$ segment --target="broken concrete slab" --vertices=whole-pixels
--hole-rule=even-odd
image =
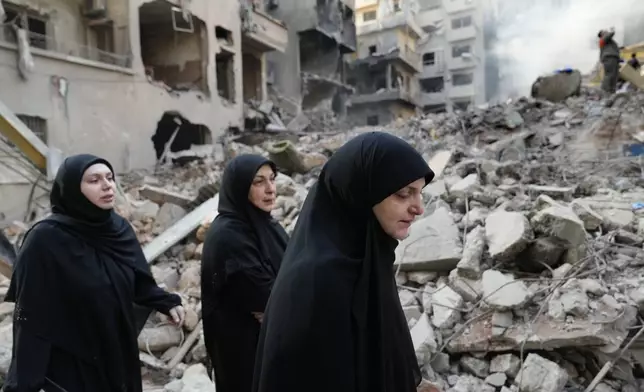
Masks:
[[[492,315],[484,316],[472,323],[465,332],[448,343],[447,350],[452,353],[475,352],[501,352],[518,350],[522,348],[526,350],[548,350],[567,347],[577,347],[581,346],[596,347],[604,352],[612,352],[617,351],[628,335],[628,327],[636,321],[636,311],[632,315],[629,309],[614,323],[597,323],[594,318],[586,319],[574,319],[565,324],[553,320],[547,315],[540,316],[533,324],[530,320],[526,322],[515,319],[514,325],[507,329],[503,336],[495,336],[493,330]],[[604,307],[600,305],[600,309]]]
[[[431,168],[435,175],[434,179],[440,179],[444,170],[447,166],[451,160],[453,155],[452,151],[447,150],[439,151],[432,155],[428,162],[429,167]]]
[[[171,203],[185,208],[191,203],[192,199],[188,196],[175,192],[170,191],[162,188],[149,185],[145,185],[138,190],[140,196],[145,198],[159,205],[162,205],[166,203]]]
[[[491,307],[499,309],[509,309],[519,307],[523,305],[530,298],[531,294],[526,286],[522,281],[514,279],[511,275],[502,273],[495,270],[487,270],[483,273],[482,280],[482,284],[483,296],[485,303]]]
[[[422,193],[424,197],[427,201],[431,201],[437,198],[440,198],[447,194],[447,189],[445,183],[445,181],[441,179],[442,180],[435,180],[433,181],[425,187],[423,189]]]
[[[504,261],[512,259],[526,248],[534,236],[533,232],[527,219],[524,215],[518,212],[509,212],[501,209],[497,209],[488,216],[485,221],[485,232],[490,256],[496,259]]]
[[[465,355],[461,357],[459,363],[463,369],[469,373],[474,375],[480,378],[485,378],[489,373],[489,364],[487,361],[470,356]]]
[[[451,197],[465,198],[466,196],[470,195],[474,192],[480,190],[480,181],[477,174],[474,173],[467,176],[449,188],[449,193]]]
[[[470,279],[478,279],[481,275],[481,259],[485,246],[485,228],[478,226],[466,235],[464,248],[461,260],[458,263],[456,267],[459,275]]]
[[[430,215],[414,223],[411,228],[409,236],[399,244],[396,250],[396,257],[395,266],[399,265],[402,271],[449,271],[456,266],[462,255],[462,246],[459,231],[447,207],[439,207]]]
[[[585,243],[586,237],[586,233],[584,227],[584,223],[581,221],[570,207],[560,206],[551,206],[540,211],[531,219],[531,223],[535,232],[555,237],[568,242],[573,247],[581,246]]]
[[[515,378],[519,371],[521,366],[521,359],[517,356],[510,353],[495,356],[491,361],[490,366],[490,372],[495,373],[503,373],[511,378]]]
[[[419,363],[426,363],[430,359],[432,354],[436,353],[438,348],[434,331],[427,314],[422,314],[419,319],[410,332],[415,352]]]
[[[544,99],[553,102],[560,102],[571,96],[579,94],[581,88],[582,76],[579,70],[574,70],[571,72],[562,72],[550,75],[538,77],[531,88],[531,95],[533,98]]]
[[[518,385],[521,392],[562,392],[568,381],[568,375],[566,371],[554,362],[546,359],[534,353],[530,353],[526,358],[524,363],[515,381],[516,385]]]
[[[448,277],[448,284],[451,288],[462,296],[465,300],[469,302],[474,302],[481,298],[482,292],[482,284],[480,279],[475,280],[460,276],[457,269],[453,269],[450,273]]]
[[[601,215],[596,212],[588,205],[589,203],[578,200],[573,200],[570,206],[575,214],[581,219],[584,224],[584,228],[589,231],[594,231],[599,229],[604,219]]]
[[[436,289],[432,294],[431,300],[433,316],[432,317],[432,324],[439,329],[452,328],[459,320],[462,307],[464,302],[462,297],[448,286],[443,284]]]
[[[605,192],[586,198],[576,199],[581,202],[603,217],[603,226],[609,230],[616,229],[629,226],[633,224],[636,217],[642,213],[641,211],[633,212],[633,203],[641,202],[644,198],[644,192],[628,192],[622,193],[606,190]]]

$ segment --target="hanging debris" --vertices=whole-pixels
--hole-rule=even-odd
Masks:
[[[29,42],[28,31],[22,28],[20,28],[14,25],[14,28],[16,32],[18,43],[18,57],[19,55],[18,66],[19,74],[23,80],[28,80],[29,76],[33,71],[35,67],[35,65],[31,51]]]

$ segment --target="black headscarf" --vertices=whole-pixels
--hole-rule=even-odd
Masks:
[[[277,168],[273,162],[259,155],[245,154],[236,157],[228,163],[225,169],[219,194],[218,216],[212,224],[204,246],[202,269],[202,292],[204,312],[211,310],[220,298],[216,294],[224,288],[227,278],[242,269],[256,271],[256,273],[273,277],[265,289],[270,291],[270,287],[279,269],[288,240],[288,236],[280,224],[273,219],[269,213],[258,208],[249,201],[249,191],[257,171],[264,165],[269,165],[277,175]],[[255,307],[263,309],[266,299],[262,305],[258,303]],[[213,277],[214,281],[207,281]]]
[[[288,392],[301,390],[303,384],[310,391],[359,392],[414,392],[421,378],[408,327],[398,298],[393,265],[398,241],[385,234],[371,208],[405,186],[421,178],[428,184],[434,175],[423,158],[407,142],[386,133],[372,132],[355,137],[338,150],[325,165],[316,184],[309,193],[287,250],[264,317],[256,361],[254,392]]]
[[[105,160],[92,155],[82,154],[67,158],[58,170],[50,197],[53,214],[36,224],[27,234],[18,256],[6,301],[16,302],[17,323],[39,337],[85,361],[101,363],[119,361],[129,363],[130,367],[114,368],[114,373],[124,369],[139,369],[136,338],[151,310],[143,308],[134,308],[132,302],[146,303],[165,313],[182,302],[178,296],[166,293],[157,286],[136,236],[130,224],[111,209],[104,210],[90,202],[81,192],[81,183],[84,172],[92,165],[102,163],[112,170],[112,166]],[[113,373],[110,380],[140,380],[136,374]],[[42,296],[46,292],[57,293],[51,296]],[[92,295],[82,295],[91,291]]]

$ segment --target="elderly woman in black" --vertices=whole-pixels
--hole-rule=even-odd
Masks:
[[[414,219],[423,213],[421,189],[433,179],[433,173],[419,153],[403,140],[385,133],[374,132],[361,135],[349,141],[332,156],[324,167],[316,184],[308,194],[266,308],[258,347],[253,392],[292,392],[304,390],[311,392],[415,392],[421,377],[410,335],[398,296],[393,267],[398,240],[405,238]]]
[[[251,388],[257,342],[264,309],[279,269],[288,239],[286,231],[269,215],[275,204],[276,194],[275,180],[277,171],[274,163],[258,155],[241,155],[232,160],[225,169],[219,196],[219,214],[210,227],[205,239],[202,260],[201,281],[202,307],[206,347],[215,371],[215,384],[218,392],[250,392]]]
[[[53,214],[35,225],[27,235],[19,254],[6,301],[15,302],[13,348],[12,362],[4,385],[5,392],[65,391],[70,392],[141,392],[142,386],[137,341],[138,332],[134,303],[166,313],[178,326],[184,321],[180,296],[167,293],[158,287],[151,274],[142,250],[129,223],[114,212],[115,180],[111,164],[105,160],[91,155],[77,155],[66,159],[59,169],[50,196]]]

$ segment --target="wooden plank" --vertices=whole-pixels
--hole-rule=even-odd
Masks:
[[[197,229],[205,218],[209,216],[216,217],[219,198],[218,193],[216,196],[206,201],[194,210],[189,213],[145,246],[143,250],[148,263],[152,263],[155,259],[183,239],[193,231]]]

